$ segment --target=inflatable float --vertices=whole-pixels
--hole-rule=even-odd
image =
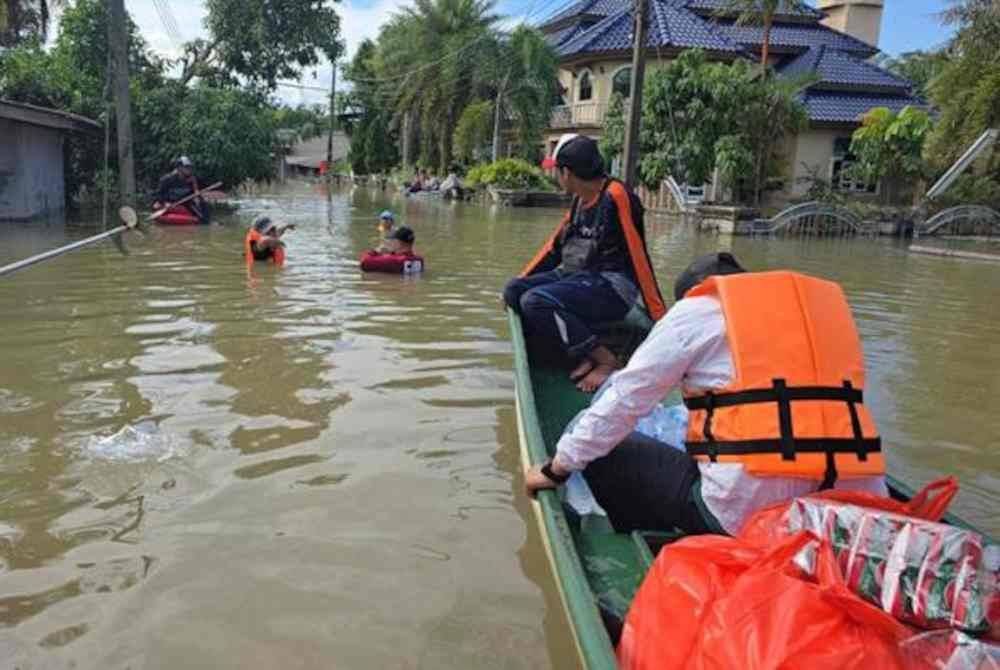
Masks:
[[[155,220],[159,223],[166,225],[196,225],[208,222],[208,216],[201,218],[185,205],[175,205],[162,215]]]
[[[424,258],[418,255],[412,254],[379,253],[374,250],[368,250],[361,255],[360,260],[361,269],[366,272],[379,272],[395,274],[410,274],[422,272],[424,266]]]

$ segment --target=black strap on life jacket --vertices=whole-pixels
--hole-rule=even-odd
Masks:
[[[867,438],[863,436],[856,405],[863,404],[863,390],[854,388],[849,380],[845,380],[842,387],[829,387],[815,386],[789,387],[784,379],[775,378],[771,388],[755,389],[719,394],[709,392],[704,395],[684,399],[688,410],[706,410],[703,428],[704,441],[686,441],[686,452],[692,456],[707,455],[712,462],[717,462],[719,454],[737,456],[774,453],[781,454],[783,460],[794,461],[797,453],[826,453],[826,467],[820,490],[832,488],[838,477],[835,455],[839,453],[854,453],[861,462],[867,461],[868,453],[881,452],[881,437]],[[777,402],[780,437],[748,440],[717,441],[712,431],[712,421],[715,409],[741,405]],[[801,401],[840,401],[847,404],[851,420],[853,436],[848,438],[795,438],[793,429],[791,403]]]

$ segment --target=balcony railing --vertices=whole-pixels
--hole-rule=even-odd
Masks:
[[[602,126],[608,107],[608,103],[591,102],[589,101],[554,107],[551,116],[550,127],[554,129],[565,129],[586,126],[593,127]]]

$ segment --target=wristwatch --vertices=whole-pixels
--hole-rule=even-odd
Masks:
[[[541,473],[547,477],[548,479],[557,484],[563,484],[570,478],[571,474],[559,475],[554,472],[552,468],[552,461],[548,460],[541,468]]]

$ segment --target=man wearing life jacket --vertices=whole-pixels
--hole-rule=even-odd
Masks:
[[[283,265],[285,258],[285,247],[280,238],[288,230],[293,230],[295,225],[291,224],[278,228],[270,218],[265,216],[257,218],[248,231],[244,241],[244,254],[247,264],[251,265],[254,261],[271,261],[277,265]]]
[[[593,328],[595,324],[619,321],[626,316],[641,293],[646,310],[655,321],[666,312],[645,247],[642,206],[638,198],[622,183],[605,175],[603,160],[593,139],[580,135],[568,134],[562,136],[551,157],[542,166],[555,169],[560,186],[574,196],[571,207],[555,231],[519,276],[508,283],[503,293],[505,303],[520,314],[526,332],[558,344],[575,366],[570,375],[584,391],[595,391],[620,364],[615,355],[599,342]]]
[[[556,487],[574,471],[581,471],[617,530],[680,528],[688,533],[724,532],[735,535],[753,512],[771,504],[825,488],[861,490],[886,496],[885,468],[879,435],[863,399],[864,365],[860,339],[843,292],[838,284],[790,271],[746,273],[728,252],[699,258],[676,280],[675,304],[636,351],[625,368],[613,376],[607,389],[560,440],[554,460],[525,474],[527,491]],[[635,424],[678,386],[690,413],[684,452],[632,432]]]

